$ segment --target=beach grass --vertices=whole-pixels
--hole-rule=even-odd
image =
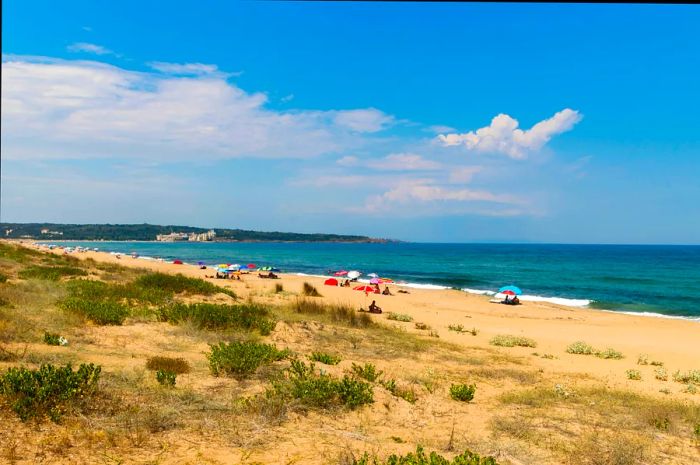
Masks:
[[[537,346],[537,343],[533,339],[521,336],[509,335],[496,335],[488,342],[492,345],[502,347],[531,347],[533,348]]]

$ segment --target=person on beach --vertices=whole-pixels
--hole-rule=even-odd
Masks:
[[[381,314],[382,313],[382,309],[376,305],[376,301],[373,300],[371,304],[369,306],[369,313]]]
[[[390,291],[388,287],[389,286],[385,286],[385,288],[383,292],[381,293],[384,295],[393,295]]]
[[[506,294],[505,299],[502,303],[506,304],[506,305],[510,304],[509,295]]]

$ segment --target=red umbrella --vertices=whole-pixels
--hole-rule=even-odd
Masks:
[[[330,279],[325,280],[324,284],[326,285],[333,286],[337,286],[339,281],[333,278],[328,278]]]
[[[248,263],[250,264],[247,264],[247,268],[252,269],[256,268],[256,265],[252,263]]]
[[[502,294],[509,295],[513,296],[516,295],[514,291],[510,290],[505,290],[507,291],[503,291]]]
[[[174,259],[173,264],[182,264],[184,263],[180,260],[175,260]]]
[[[363,285],[361,286],[357,286],[352,289],[354,290],[361,291],[369,293],[378,293],[378,291],[372,286],[367,285]]]
[[[344,276],[348,274],[348,271],[342,270],[334,273],[334,276]]]

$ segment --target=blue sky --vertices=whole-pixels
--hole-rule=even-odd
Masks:
[[[3,3],[2,144],[2,220],[178,224],[286,231],[352,233],[419,241],[497,241],[615,243],[700,243],[700,10],[691,5],[406,4],[265,2],[41,2],[15,0]]]

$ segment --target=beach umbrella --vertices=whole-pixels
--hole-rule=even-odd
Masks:
[[[503,294],[512,295],[521,295],[522,293],[521,289],[516,286],[510,285],[509,286],[505,286],[500,288],[498,292]]]
[[[374,273],[369,273],[367,276],[371,278],[377,278],[379,277],[378,274]]]
[[[359,277],[362,274],[358,271],[351,271],[347,273],[347,277],[351,279],[355,279]]]
[[[330,278],[324,281],[325,286],[326,285],[333,286],[337,286],[339,281],[334,278]]]
[[[180,264],[180,265],[184,263],[181,260],[177,259],[173,261],[173,264]]]
[[[334,276],[344,276],[348,274],[348,271],[342,270],[341,270],[334,273]]]
[[[378,284],[382,281],[380,279],[375,277],[370,280],[370,284]]]
[[[367,285],[363,285],[361,286],[357,286],[353,288],[353,290],[366,292],[369,293],[375,293],[378,291],[372,286]]]
[[[205,264],[206,263],[202,261],[198,261],[197,264],[200,266],[204,266]]]
[[[250,264],[247,264],[247,268],[252,269],[256,268],[256,265],[252,263],[248,263]]]

